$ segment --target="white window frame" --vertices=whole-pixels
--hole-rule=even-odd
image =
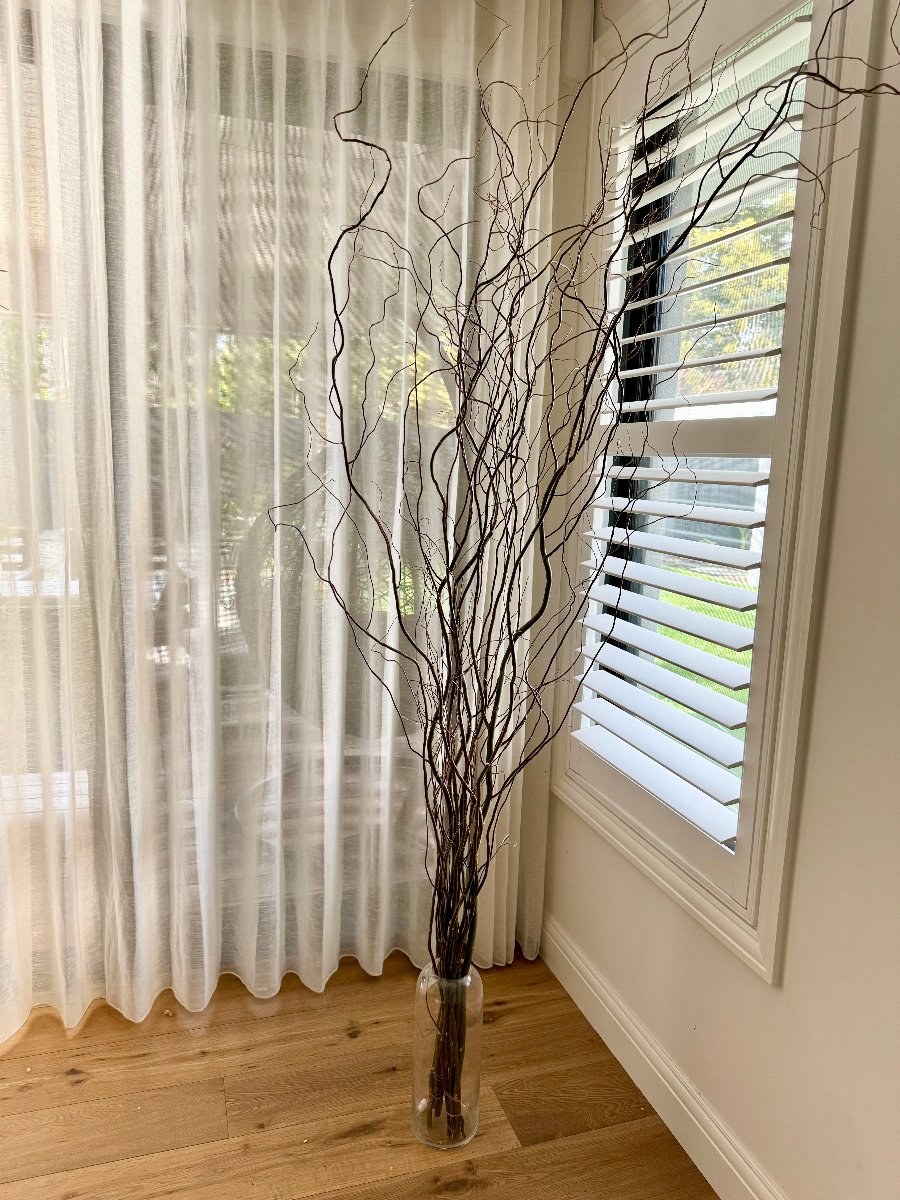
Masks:
[[[735,852],[727,851],[650,793],[563,733],[554,747],[550,791],[616,847],[769,983],[777,982],[796,794],[801,784],[809,657],[814,645],[813,619],[822,521],[847,316],[844,300],[860,193],[857,166],[864,107],[872,101],[856,99],[844,120],[823,130],[805,128],[800,148],[803,163],[829,164],[825,206],[810,182],[798,186],[784,331],[772,468],[783,497],[783,520],[767,521],[750,708],[762,713],[758,757],[747,761]],[[709,0],[695,37],[690,61],[694,76],[795,10],[800,1],[758,0],[751,10],[730,0]],[[827,54],[842,56],[841,81],[862,86],[870,50],[874,0],[856,0],[829,31]],[[662,48],[656,40],[619,82],[611,102],[596,89],[595,113],[606,99],[612,134],[637,115],[649,57]],[[618,27],[625,38],[653,27],[654,13],[663,13],[657,31],[664,30],[665,2],[636,6]],[[592,51],[595,70],[622,45],[616,32],[602,29]],[[675,45],[698,11],[693,0],[684,0],[668,24]],[[831,10],[831,0],[814,0],[810,45],[817,45]],[[588,205],[597,203],[597,148],[586,166],[585,190]],[[687,81],[685,72],[668,81],[672,93]],[[570,569],[577,571],[578,547],[573,546]]]

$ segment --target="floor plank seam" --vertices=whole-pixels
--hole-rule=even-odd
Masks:
[[[116,1165],[126,1167],[132,1163],[137,1163],[157,1155],[165,1155],[198,1148],[202,1146],[225,1146],[241,1139],[231,1139],[227,1138],[208,1138],[178,1146],[151,1150],[121,1158],[115,1157],[72,1167],[26,1175],[0,1180],[0,1189],[5,1188],[17,1183],[34,1182],[46,1179],[71,1176],[80,1171],[84,1171]]]
[[[0,1061],[14,1062],[21,1059],[63,1055],[76,1049],[80,1052],[102,1051],[110,1047],[128,1041],[132,1030],[139,1030],[144,1021],[131,1022],[132,1028],[125,1034],[85,1046],[79,1044],[78,1033],[72,1036],[70,1045],[36,1052],[16,1054],[9,1042],[0,1044]],[[301,1016],[303,1013],[273,1013],[269,1014],[252,1015],[244,1018],[234,1018],[202,1024],[180,1024],[175,1028],[141,1035],[148,1041],[159,1038],[177,1037],[179,1033],[200,1037],[207,1029],[213,1028],[217,1030],[270,1021],[285,1017]],[[26,1032],[22,1040],[28,1036]],[[69,1036],[69,1031],[64,1032]]]
[[[222,1093],[226,1132],[226,1140],[231,1140],[232,1137],[230,1127],[230,1122],[228,1110],[228,1095],[225,1076],[221,1076],[221,1089]]]
[[[162,1083],[140,1091],[124,1091],[85,1100],[77,1097],[67,1101],[42,1105],[34,1108],[17,1109],[4,1113],[4,1103],[0,1096],[0,1116],[29,1116],[33,1118],[45,1113],[51,1113],[58,1110],[67,1109],[105,1103],[116,1100],[124,1102],[131,1096],[169,1092],[194,1085],[211,1084],[220,1079],[224,1083],[224,1076],[217,1074],[214,1064],[209,1073],[199,1072],[196,1077],[187,1081],[183,1079],[168,1084]]]

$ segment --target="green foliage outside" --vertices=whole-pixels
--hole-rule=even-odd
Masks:
[[[717,324],[704,329],[682,332],[678,349],[678,362],[765,349],[779,344],[783,319],[782,312],[761,314],[741,321],[727,321],[728,314],[782,303],[786,292],[787,265],[781,265],[685,295],[678,302],[678,309],[667,316],[669,324],[678,325],[717,320]],[[789,217],[704,251],[702,247],[711,241],[791,210],[795,187],[783,183],[778,189],[741,206],[740,215],[727,223],[693,230],[687,243],[694,252],[679,272],[672,290],[784,258],[790,253],[792,222]],[[778,380],[778,356],[745,362],[680,371],[677,377],[679,393],[692,394],[774,387]]]

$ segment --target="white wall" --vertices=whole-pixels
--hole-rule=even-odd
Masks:
[[[867,175],[858,275],[848,294],[856,300],[847,376],[841,389],[842,421],[836,444],[831,506],[823,529],[825,564],[818,602],[818,646],[812,672],[805,781],[797,798],[797,838],[781,984],[775,988],[764,983],[559,800],[551,800],[545,910],[550,920],[639,1021],[765,1174],[789,1200],[898,1200],[900,1196],[900,152],[900,98],[869,105]]]

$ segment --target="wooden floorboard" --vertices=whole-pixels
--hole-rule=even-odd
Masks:
[[[480,1158],[445,1155],[427,1171],[398,1180],[378,1181],[366,1187],[332,1193],[330,1200],[453,1200],[471,1196],[483,1200],[716,1200],[715,1195],[658,1117],[654,1116],[630,1123]]]
[[[224,1088],[222,1079],[161,1090],[133,1091],[129,1095],[10,1116],[2,1121],[2,1157],[0,1161],[0,1183],[10,1183],[34,1176],[185,1147],[192,1147],[228,1136]],[[18,1195],[19,1184],[7,1190]]]
[[[224,976],[207,1010],[191,1014],[164,992],[141,1024],[133,1025],[107,1006],[95,1005],[75,1033],[63,1030],[54,1014],[37,1010],[23,1032],[0,1050],[0,1200],[245,1200],[294,1200],[326,1194],[334,1200],[405,1200],[476,1195],[487,1200],[583,1200],[716,1200],[713,1193],[609,1051],[543,963],[521,961],[486,973],[482,1111],[478,1136],[465,1150],[443,1154],[420,1147],[409,1130],[409,1079],[414,970],[400,954],[391,956],[381,977],[371,978],[356,964],[344,962],[323,993],[313,993],[290,975],[272,999],[255,999],[235,977]]]
[[[612,1056],[595,1062],[571,1065],[559,1070],[532,1074],[506,1081],[497,1086],[498,1098],[521,1144],[530,1145],[640,1119],[652,1111],[648,1103],[616,1060]]]

